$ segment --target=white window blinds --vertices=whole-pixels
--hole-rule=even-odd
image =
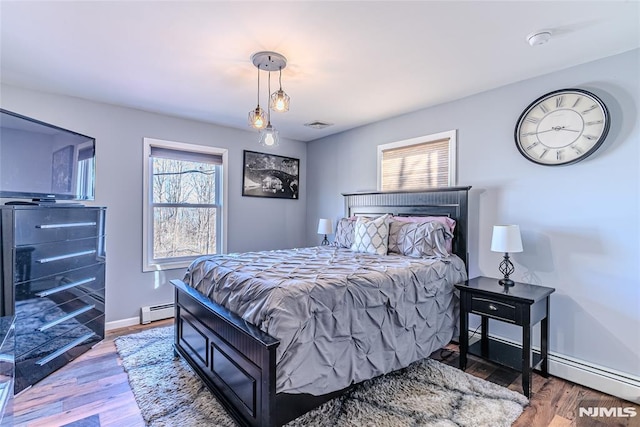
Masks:
[[[155,146],[150,146],[150,157],[162,158],[166,159],[190,162],[207,163],[217,165],[222,165],[222,155],[191,151],[181,150]]]
[[[437,140],[390,148],[381,150],[381,191],[407,191],[438,187],[446,187],[450,185],[450,138],[446,138]]]

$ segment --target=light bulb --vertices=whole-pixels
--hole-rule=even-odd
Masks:
[[[291,106],[289,104],[290,100],[289,96],[281,89],[272,93],[270,99],[270,109],[274,111],[282,113],[283,112],[287,112]]]
[[[268,133],[270,134],[267,134],[264,141],[266,145],[271,146],[273,145],[275,141],[272,133]]]
[[[260,106],[256,106],[258,107],[250,112],[249,111],[248,120],[248,125],[254,128],[259,130],[264,128],[266,123],[265,122],[265,116],[264,112]]]

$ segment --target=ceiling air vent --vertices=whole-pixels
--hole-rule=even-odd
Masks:
[[[332,123],[328,123],[319,121],[315,121],[307,123],[306,123],[303,125],[314,129],[322,129],[333,125]]]

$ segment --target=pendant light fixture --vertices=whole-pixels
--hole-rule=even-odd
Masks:
[[[288,111],[290,98],[282,89],[281,78],[281,72],[285,68],[287,63],[285,57],[278,53],[270,51],[263,51],[252,54],[251,59],[252,63],[258,68],[258,100],[259,98],[259,79],[261,70],[269,72],[268,85],[269,103],[274,107],[268,107],[266,113],[266,118],[258,101],[258,107],[249,114],[250,125],[260,131],[260,142],[263,146],[272,147],[277,146],[279,142],[278,132],[272,125],[270,121],[270,110],[284,112]],[[280,89],[272,94],[270,87],[270,75],[272,71],[278,71],[280,74]],[[266,123],[266,126],[261,127],[256,127],[254,123],[259,123],[262,118],[262,123]]]
[[[259,102],[260,88],[260,71],[258,68],[258,84],[257,103],[257,107],[253,110],[249,112],[248,119],[249,126],[253,127],[255,129],[259,130],[265,128],[266,124],[266,119],[264,110],[260,106]]]
[[[270,108],[275,111],[280,112],[287,112],[289,109],[290,101],[290,97],[283,91],[282,86],[282,70],[280,67],[279,74],[279,90],[270,95]]]
[[[274,147],[279,145],[279,140],[278,131],[272,127],[270,120],[270,108],[267,111],[267,125],[264,129],[260,131],[260,141],[261,145],[268,147]],[[270,76],[271,72],[269,70],[268,77],[268,88],[270,94]]]

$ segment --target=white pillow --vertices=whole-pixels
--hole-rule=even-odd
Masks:
[[[364,217],[358,217],[355,227],[354,240],[351,249],[357,252],[364,252],[374,254],[383,255],[387,254],[388,247],[389,225],[390,219],[389,215],[384,215],[375,219],[371,219]]]

